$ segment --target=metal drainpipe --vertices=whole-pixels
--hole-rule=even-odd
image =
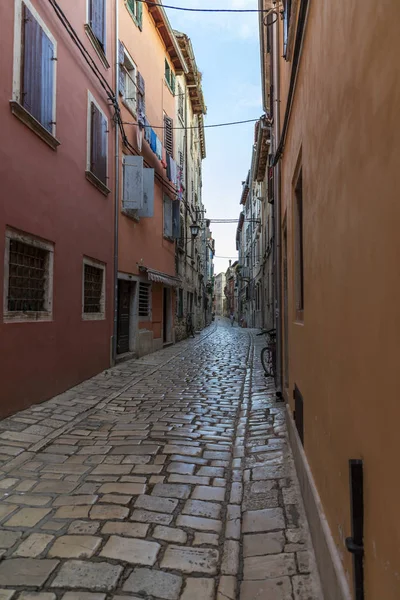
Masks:
[[[281,181],[280,162],[278,162],[275,168],[274,187],[274,216],[275,236],[274,235],[275,250],[275,320],[277,351],[276,354],[276,380],[277,396],[282,396],[282,293],[281,258]],[[273,26],[274,36],[273,52],[274,94],[275,94],[274,121],[275,150],[280,138],[280,93],[279,62],[279,22],[278,18]]]
[[[119,136],[119,130],[117,124],[115,124],[115,213],[114,217],[115,221],[114,226],[114,310],[113,333],[112,356],[112,361],[114,364],[116,360],[117,350],[118,313],[118,246],[119,224]],[[118,61],[119,53],[119,0],[115,0],[115,81],[116,99],[118,103],[119,74],[119,65]]]

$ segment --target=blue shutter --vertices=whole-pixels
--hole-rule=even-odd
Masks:
[[[53,100],[54,78],[54,45],[44,32],[42,32],[42,50],[41,73],[42,77],[41,86],[41,123],[50,133],[53,129]]]
[[[119,40],[118,45],[118,52],[119,74],[119,94],[123,96],[125,95],[125,71],[123,67],[125,58],[124,48],[124,44]]]
[[[105,48],[105,0],[90,0],[90,25],[93,32],[104,51]]]
[[[42,29],[33,16],[27,7],[24,5],[23,38],[23,65],[22,84],[21,103],[28,112],[39,121],[41,120],[41,78],[42,56]]]
[[[91,142],[90,165],[90,170],[102,183],[107,184],[107,138],[108,134],[107,129],[107,121],[95,104],[92,101],[91,106]]]
[[[142,208],[139,209],[138,214],[139,217],[154,217],[154,169],[148,168],[143,168],[143,203]]]

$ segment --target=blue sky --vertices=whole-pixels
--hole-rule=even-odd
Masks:
[[[203,88],[207,109],[206,124],[210,124],[257,118],[262,114],[259,57],[258,13],[217,14],[195,13],[166,9],[173,28],[185,33],[191,38],[198,67],[203,75]],[[239,204],[242,187],[241,183],[246,177],[250,166],[251,152],[254,136],[254,123],[206,130],[207,157],[203,164],[203,196],[208,218],[238,218],[240,210]],[[258,9],[258,0],[163,0],[165,4],[194,8],[239,8]],[[212,229],[216,242],[216,256],[236,256],[235,239],[236,225],[213,224]],[[215,272],[225,271],[229,260],[215,258]]]

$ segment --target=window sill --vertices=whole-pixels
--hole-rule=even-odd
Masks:
[[[138,210],[122,208],[121,211],[122,215],[123,214],[134,221],[138,223],[140,222],[140,218],[137,213],[138,213]]]
[[[85,24],[84,27],[86,33],[100,60],[105,68],[110,68],[110,64],[108,62],[107,58],[103,49],[93,32],[92,28],[89,24]]]
[[[96,187],[104,196],[108,196],[109,193],[111,193],[111,190],[102,182],[90,171],[85,171],[86,179]]]
[[[82,320],[85,321],[94,321],[105,320],[105,313],[82,313]]]
[[[34,311],[30,312],[17,311],[19,312],[4,312],[3,323],[24,323],[31,322],[33,323],[38,322],[48,322],[52,321],[52,313],[44,311],[38,312]]]
[[[15,117],[16,117],[29,128],[39,137],[50,147],[55,151],[60,144],[60,141],[55,138],[46,128],[25,109],[22,105],[15,101],[10,101],[11,110]]]

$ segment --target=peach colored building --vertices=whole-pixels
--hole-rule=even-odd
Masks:
[[[398,419],[399,305],[400,278],[397,261],[400,251],[398,224],[400,220],[400,142],[397,133],[400,126],[400,38],[398,32],[400,4],[393,1],[378,3],[369,0],[340,3],[335,0],[286,0],[282,3],[260,0],[260,8],[282,10],[260,19],[264,108],[271,120],[274,157],[274,206],[277,228],[275,301],[278,312],[278,382],[287,404],[287,420],[326,599],[397,600],[400,596],[400,521],[398,517],[399,476]]]
[[[69,0],[9,0],[0,3],[0,111],[1,115],[0,166],[2,185],[0,208],[0,300],[2,308],[0,323],[0,417],[59,393],[109,366],[111,357],[114,193],[111,185],[114,179],[113,111],[105,88],[113,86],[114,2],[107,2],[103,11],[96,10],[102,3],[95,0],[75,0],[73,9]],[[69,32],[83,43],[94,65],[92,70],[70,36]]]
[[[120,80],[119,93],[122,119],[125,124],[126,141],[121,140],[119,161],[120,193],[118,214],[119,228],[117,339],[117,354],[132,352],[138,355],[146,354],[174,342],[175,290],[181,281],[175,274],[175,241],[180,237],[180,203],[177,192],[179,187],[176,155],[175,116],[176,112],[175,85],[176,75],[187,72],[186,64],[163,7],[156,7],[132,0],[119,0],[119,58]]]

